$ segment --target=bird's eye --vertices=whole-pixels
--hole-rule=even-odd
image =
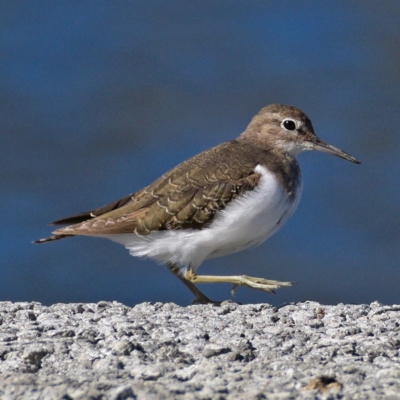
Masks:
[[[285,129],[291,131],[295,130],[296,129],[296,125],[294,121],[291,119],[285,119],[282,124]]]

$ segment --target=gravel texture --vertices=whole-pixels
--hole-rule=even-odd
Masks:
[[[242,305],[227,303],[219,307],[212,305],[197,305],[181,307],[172,303],[140,304],[132,308],[116,302],[102,302],[95,304],[57,304],[47,307],[37,303],[21,303],[1,302],[0,310],[0,399],[7,399],[211,399],[400,399],[400,305],[385,306],[375,302],[369,305],[345,305],[329,306],[308,302],[287,305],[277,308],[266,304]]]

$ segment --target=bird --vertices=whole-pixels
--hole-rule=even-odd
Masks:
[[[167,265],[169,269],[195,296],[194,303],[215,303],[197,288],[197,283],[232,283],[232,296],[240,285],[272,293],[278,288],[291,286],[293,282],[283,282],[244,275],[225,276],[197,274],[198,268],[205,260],[226,255],[259,245],[279,230],[293,214],[299,203],[302,191],[302,173],[296,157],[304,150],[316,150],[330,154],[360,165],[358,159],[320,139],[315,133],[311,122],[307,115],[296,107],[280,104],[272,104],[261,109],[251,120],[244,132],[236,139],[225,142],[198,154],[181,163],[144,188],[123,198],[96,209],[52,222],[51,225],[68,225],[55,230],[49,237],[33,242],[44,243],[74,236],[91,236],[109,239],[125,246],[132,256],[148,258]]]

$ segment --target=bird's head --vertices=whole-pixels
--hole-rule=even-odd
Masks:
[[[244,139],[250,139],[260,144],[279,149],[295,157],[302,151],[307,150],[317,150],[337,156],[360,165],[360,161],[343,151],[327,143],[316,136],[311,122],[307,115],[297,108],[290,106],[278,104],[274,104],[263,108],[253,118],[246,130],[240,137]]]

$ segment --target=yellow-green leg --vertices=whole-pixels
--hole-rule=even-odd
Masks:
[[[185,285],[196,297],[195,303],[207,304],[208,303],[220,304],[222,302],[216,302],[211,300],[200,291],[195,285],[198,283],[229,283],[234,285],[231,291],[232,295],[235,295],[235,292],[238,286],[244,286],[270,293],[275,293],[275,290],[284,287],[288,287],[292,286],[293,282],[282,282],[243,275],[233,276],[220,276],[198,275],[189,268],[184,276],[181,275],[179,268],[175,263],[167,263],[168,267],[172,273],[180,279]]]
[[[213,301],[206,296],[191,282],[180,274],[179,268],[176,264],[172,263],[167,263],[167,265],[170,271],[194,294],[197,300],[193,301],[196,303],[204,304],[213,303],[218,303]]]
[[[217,276],[199,275],[195,274],[192,270],[188,270],[185,276],[186,280],[187,280],[194,284],[201,283],[229,283],[234,285],[231,291],[232,295],[234,295],[237,287],[240,286],[246,286],[251,288],[260,290],[271,293],[275,293],[274,290],[283,287],[287,287],[292,286],[293,282],[281,282],[273,280],[269,280],[262,278],[253,277],[244,275],[234,276]]]

